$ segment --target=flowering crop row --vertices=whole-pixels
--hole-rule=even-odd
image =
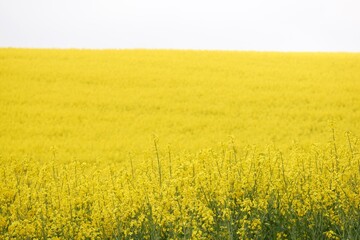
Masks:
[[[0,198],[0,238],[103,239],[178,239],[183,238],[204,239],[260,239],[264,238],[293,239],[358,239],[360,230],[360,163],[359,148],[349,134],[349,143],[342,147],[332,144],[307,151],[295,146],[286,156],[278,150],[270,148],[263,152],[250,147],[239,149],[232,146],[224,148],[223,151],[205,150],[195,155],[173,156],[171,152],[167,153],[155,152],[154,157],[144,162],[104,163],[94,164],[75,162],[70,163],[52,162],[42,162],[26,159],[1,165]]]

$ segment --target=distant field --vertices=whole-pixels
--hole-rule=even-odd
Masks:
[[[152,135],[156,134],[164,146],[171,145],[176,151],[193,150],[216,146],[233,136],[240,145],[254,144],[286,146],[294,141],[307,144],[327,142],[329,137],[329,121],[333,121],[341,131],[352,131],[360,135],[360,54],[273,53],[184,51],[150,51],[140,50],[118,51],[34,50],[0,49],[0,151],[4,154],[20,155],[25,154],[46,156],[53,146],[62,154],[86,158],[115,158],[125,152],[132,151],[137,152],[147,150],[152,142]]]
[[[80,239],[107,238],[170,238],[219,239],[246,238],[261,239],[265,238],[316,239],[358,238],[360,213],[360,165],[357,138],[360,134],[360,54],[331,53],[273,53],[251,52],[141,50],[48,50],[0,49],[0,228],[0,237],[76,238]]]

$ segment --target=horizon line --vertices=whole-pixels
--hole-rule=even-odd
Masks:
[[[260,49],[262,50],[256,49],[220,49],[222,48],[217,49],[185,48],[90,48],[84,47],[86,48],[72,47],[22,47],[4,46],[0,46],[0,49],[28,50],[64,50],[64,51],[68,50],[89,51],[188,51],[211,52],[251,52],[256,53],[254,52],[261,53],[312,53],[335,54],[360,54],[360,51],[347,51],[341,50],[343,51],[313,50],[270,50]]]

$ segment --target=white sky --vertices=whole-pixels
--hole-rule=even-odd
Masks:
[[[183,49],[261,50],[274,51],[349,51],[360,52],[360,0],[220,0],[77,0],[0,0],[0,47],[72,48],[150,48]]]

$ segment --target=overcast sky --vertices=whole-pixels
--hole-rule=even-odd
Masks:
[[[70,48],[114,48],[118,49],[131,48],[195,49],[290,51],[347,51],[360,52],[360,0],[229,0],[112,0],[0,0],[0,47]]]

